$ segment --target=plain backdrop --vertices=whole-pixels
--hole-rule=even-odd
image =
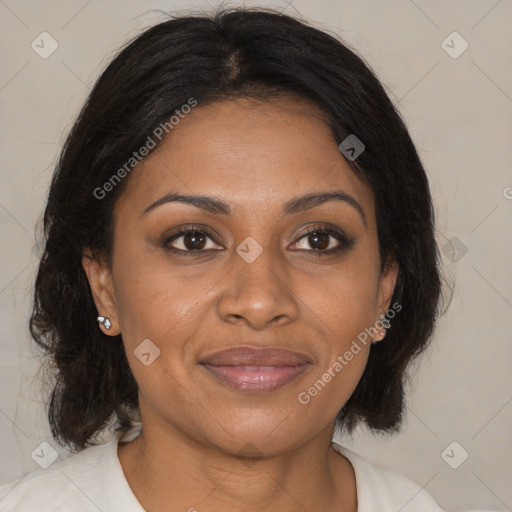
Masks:
[[[431,347],[412,372],[406,419],[399,435],[375,436],[361,428],[352,438],[335,439],[373,462],[404,474],[426,488],[445,509],[459,510],[472,508],[512,510],[512,383],[510,370],[512,361],[512,170],[512,30],[512,1],[499,0],[297,0],[244,3],[277,8],[340,36],[372,66],[405,119],[429,176],[437,214],[437,237],[446,270],[456,285],[451,306],[440,322]],[[43,208],[51,174],[61,145],[95,79],[121,44],[164,17],[158,10],[210,9],[219,2],[87,0],[62,1],[0,0],[1,67],[0,72],[1,145],[0,196],[1,263],[0,270],[0,485],[39,468],[30,454],[45,440],[65,459],[69,454],[52,440],[45,413],[39,372],[27,326],[38,249],[33,232]],[[43,59],[31,44],[40,40],[45,31],[59,44],[55,52]]]

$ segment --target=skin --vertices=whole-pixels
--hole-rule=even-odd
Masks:
[[[122,334],[129,363],[138,384],[143,433],[133,443],[119,443],[118,454],[127,482],[146,511],[294,511],[357,511],[355,475],[350,462],[331,448],[335,418],[361,379],[370,349],[369,343],[305,406],[298,401],[298,393],[308,390],[366,328],[373,325],[388,309],[397,277],[397,265],[391,260],[381,276],[373,192],[356,177],[339,150],[330,129],[316,108],[304,100],[284,96],[264,102],[242,99],[195,107],[130,177],[115,207],[113,262],[111,268],[85,250],[83,261],[99,314],[110,318],[113,327],[105,334]],[[273,392],[251,394],[229,387],[215,379],[198,362],[208,354],[234,345],[274,346],[306,353],[314,363],[296,379]],[[353,245],[333,254],[319,255],[303,233],[319,223],[332,223],[354,239]],[[206,230],[204,246],[187,256],[166,251],[163,241],[175,233],[178,226],[199,224]],[[348,202],[331,200],[304,211],[283,215],[282,208],[288,200],[306,194],[336,191],[348,193],[360,204],[366,219]],[[179,202],[166,203],[144,214],[144,209],[169,192],[215,197],[231,206],[231,215],[207,212],[195,206]],[[151,339],[161,354],[147,367],[133,353],[144,339]],[[264,251],[249,264],[235,250],[250,235]],[[186,251],[184,236],[168,244]],[[330,236],[328,249],[341,244]],[[379,331],[374,340],[382,338],[386,331]]]

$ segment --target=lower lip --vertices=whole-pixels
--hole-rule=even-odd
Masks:
[[[295,379],[306,370],[309,364],[296,366],[221,366],[204,363],[203,366],[216,377],[223,382],[233,387],[243,391],[252,392],[261,392],[272,391],[282,387]]]

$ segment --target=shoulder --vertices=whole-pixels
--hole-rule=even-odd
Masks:
[[[109,442],[89,447],[65,460],[55,463],[46,469],[39,469],[17,480],[0,486],[0,511],[5,512],[62,512],[72,510],[83,512],[106,510],[113,511],[127,504],[133,505],[133,497],[126,481],[122,479],[122,473],[117,456],[117,444],[120,434],[116,433]],[[115,495],[115,506],[111,503]],[[130,510],[139,510],[134,507]]]
[[[403,512],[416,512],[420,511],[437,512],[443,512],[430,495],[416,483],[402,475],[376,466],[355,453],[333,442],[333,448],[339,453],[343,455],[351,462],[355,473],[358,498],[358,512],[369,512],[377,510],[381,512],[395,512],[399,510]]]
[[[0,487],[0,510],[5,511],[15,511],[25,512],[36,511],[40,512],[58,510],[65,504],[81,505],[81,510],[87,511],[91,509],[91,504],[80,490],[80,485],[85,478],[90,480],[104,461],[108,444],[90,447],[79,453],[74,455],[63,461],[55,463],[47,469],[39,469],[19,479]]]

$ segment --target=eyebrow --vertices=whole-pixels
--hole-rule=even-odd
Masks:
[[[329,201],[342,201],[356,209],[360,215],[365,226],[367,225],[365,214],[361,206],[354,197],[342,191],[333,191],[331,192],[307,194],[299,197],[293,198],[286,203],[283,208],[283,215],[287,215],[302,212],[313,208]],[[180,202],[192,205],[203,210],[213,214],[231,215],[232,211],[230,205],[220,200],[213,197],[200,195],[188,195],[171,192],[162,197],[150,205],[143,211],[142,215],[146,214],[162,205],[173,202]]]

